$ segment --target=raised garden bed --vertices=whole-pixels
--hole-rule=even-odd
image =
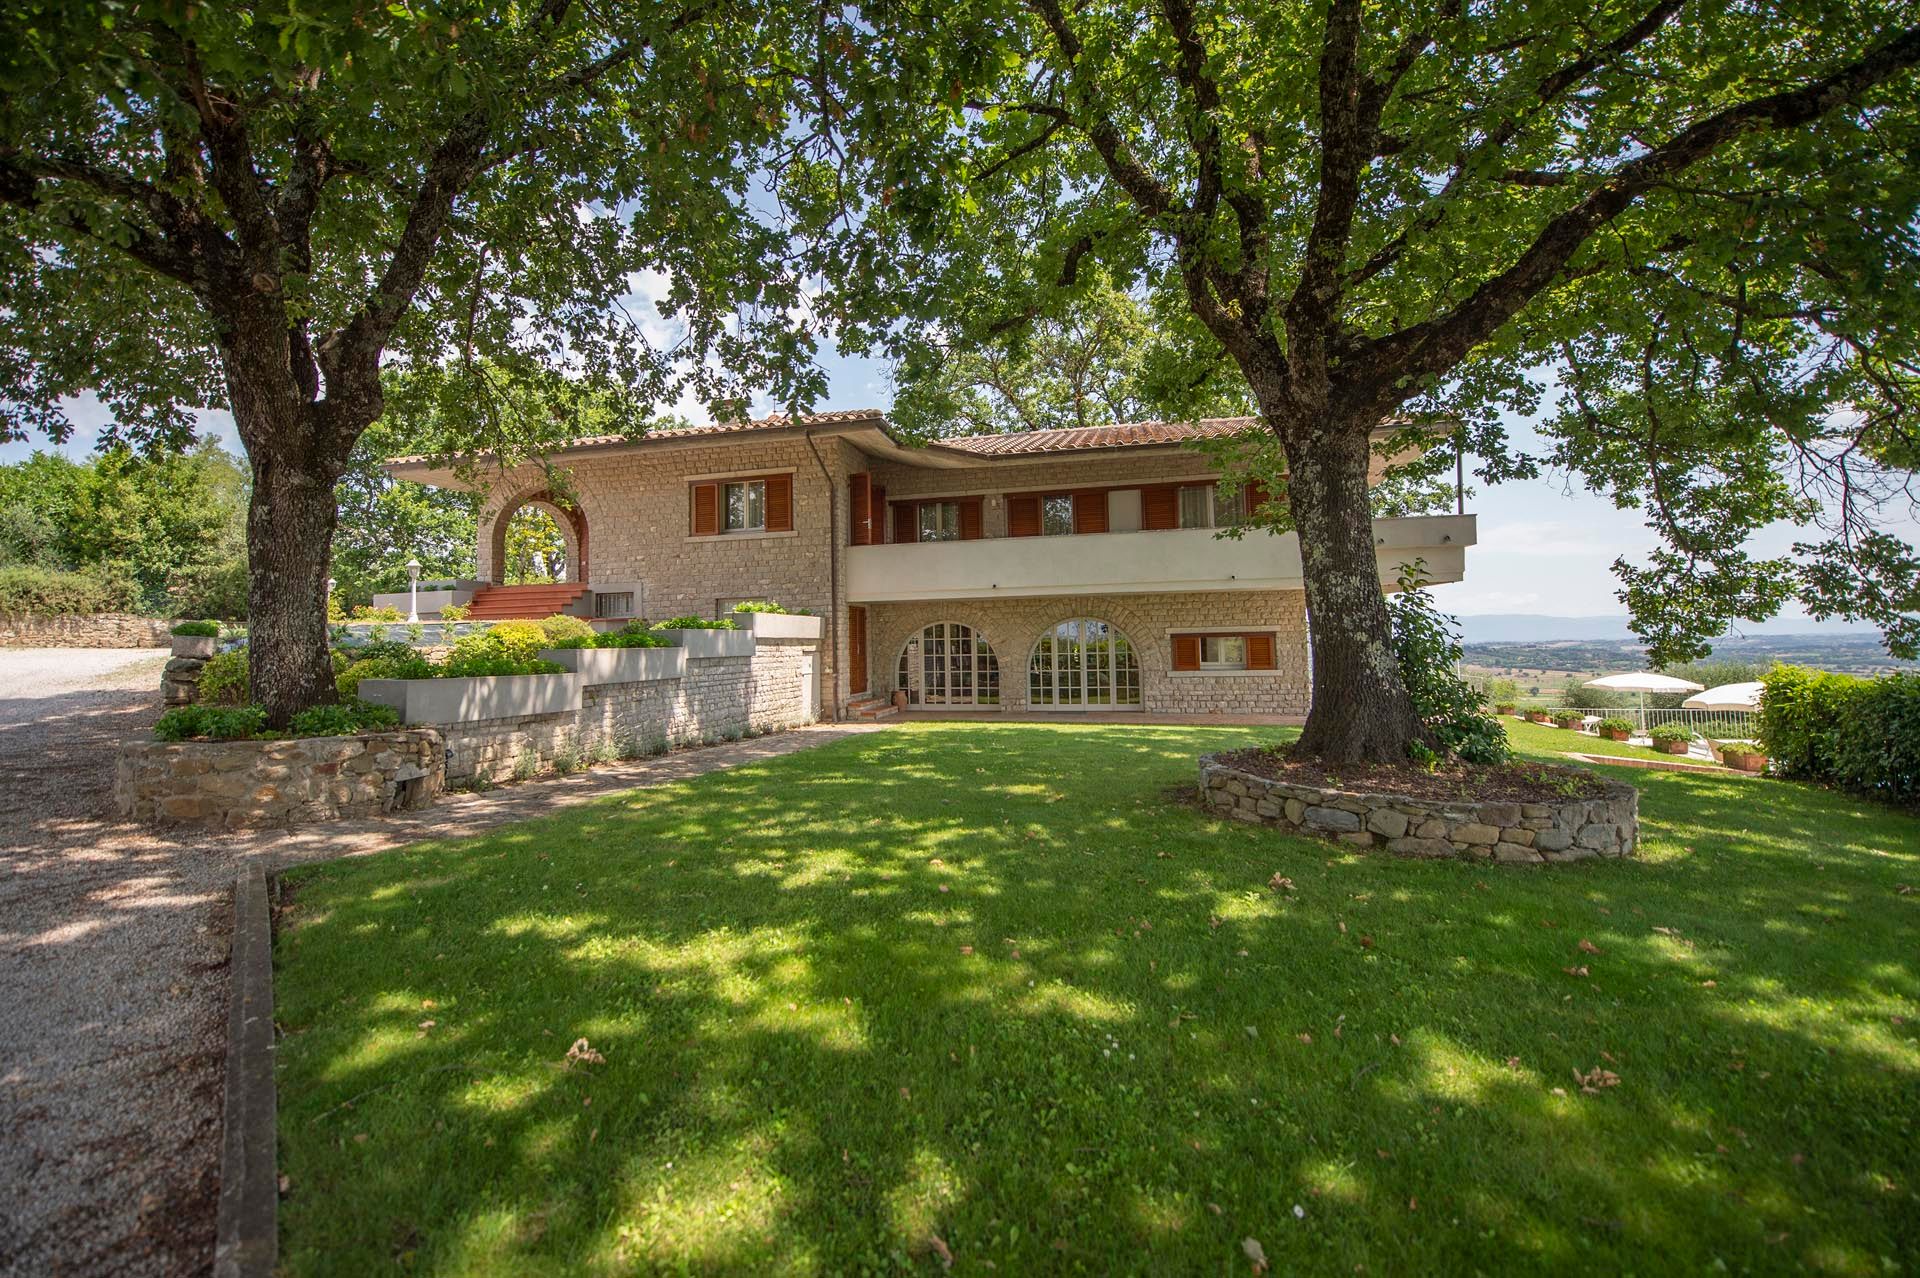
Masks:
[[[685,647],[663,647],[546,649],[538,654],[541,659],[551,661],[580,676],[585,684],[594,685],[682,678],[685,674],[685,663],[689,653]]]
[[[822,619],[817,616],[788,613],[756,613],[735,613],[732,619],[740,626],[760,640],[818,640],[822,633]]]
[[[1411,764],[1329,767],[1262,748],[1202,757],[1200,764],[1202,803],[1226,816],[1358,847],[1379,847],[1399,855],[1537,863],[1630,855],[1637,844],[1637,790],[1579,769],[1527,764],[1486,767],[1458,766],[1427,770]]]
[[[480,720],[527,717],[576,711],[581,708],[584,679],[578,673],[561,673],[415,679],[370,678],[359,681],[358,696],[364,700],[396,708],[405,724],[444,724]]]
[[[666,629],[653,632],[669,643],[683,649],[688,658],[718,658],[751,657],[755,649],[754,631],[741,629]]]
[[[158,824],[196,824],[224,828],[290,825],[372,815],[431,804],[441,789],[446,754],[440,733],[428,728],[354,735],[270,740],[165,742],[141,741],[123,743],[115,765],[114,806],[120,817]]]

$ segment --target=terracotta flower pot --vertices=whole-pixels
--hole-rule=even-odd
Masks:
[[[1631,729],[1604,728],[1600,730],[1600,735],[1607,740],[1617,742],[1627,742],[1631,736]]]
[[[1688,753],[1690,743],[1685,740],[1663,740],[1655,743],[1656,748],[1660,751],[1672,755],[1683,755]]]

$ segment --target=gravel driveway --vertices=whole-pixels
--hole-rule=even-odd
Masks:
[[[116,742],[145,732],[158,711],[163,652],[0,649],[0,1275],[204,1274],[211,1266],[224,1042],[230,891],[237,868],[254,859],[276,866],[382,850],[425,837],[468,834],[636,786],[663,783],[881,728],[877,725],[827,725],[473,795],[453,795],[426,812],[251,834],[157,831],[113,821],[107,814]]]

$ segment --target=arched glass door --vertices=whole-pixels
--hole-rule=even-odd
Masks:
[[[907,642],[899,659],[896,686],[907,691],[910,704],[931,707],[998,705],[1000,700],[999,670],[996,657],[986,639],[971,627],[957,623],[933,623]]]
[[[1080,617],[1059,623],[1043,634],[1034,646],[1029,663],[1029,702],[1035,709],[1074,710],[1138,709],[1142,703],[1138,661],[1127,638],[1108,622]]]

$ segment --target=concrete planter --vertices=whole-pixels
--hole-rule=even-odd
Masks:
[[[821,617],[793,614],[752,613],[735,615],[735,621],[759,640],[818,640],[822,633],[822,621]]]
[[[751,657],[755,649],[755,636],[751,630],[729,630],[689,629],[685,630],[665,630],[655,632],[672,644],[683,649],[688,658]]]
[[[538,657],[564,666],[571,672],[580,676],[584,684],[597,685],[684,678],[688,650],[678,646],[657,648],[551,649],[541,651]]]
[[[172,655],[176,657],[187,657],[205,660],[216,654],[219,639],[215,636],[181,635],[172,635],[171,640]]]
[[[514,718],[572,712],[581,709],[583,678],[575,673],[452,678],[416,679],[364,679],[359,686],[360,698],[396,708],[405,724],[447,724],[489,719]]]

